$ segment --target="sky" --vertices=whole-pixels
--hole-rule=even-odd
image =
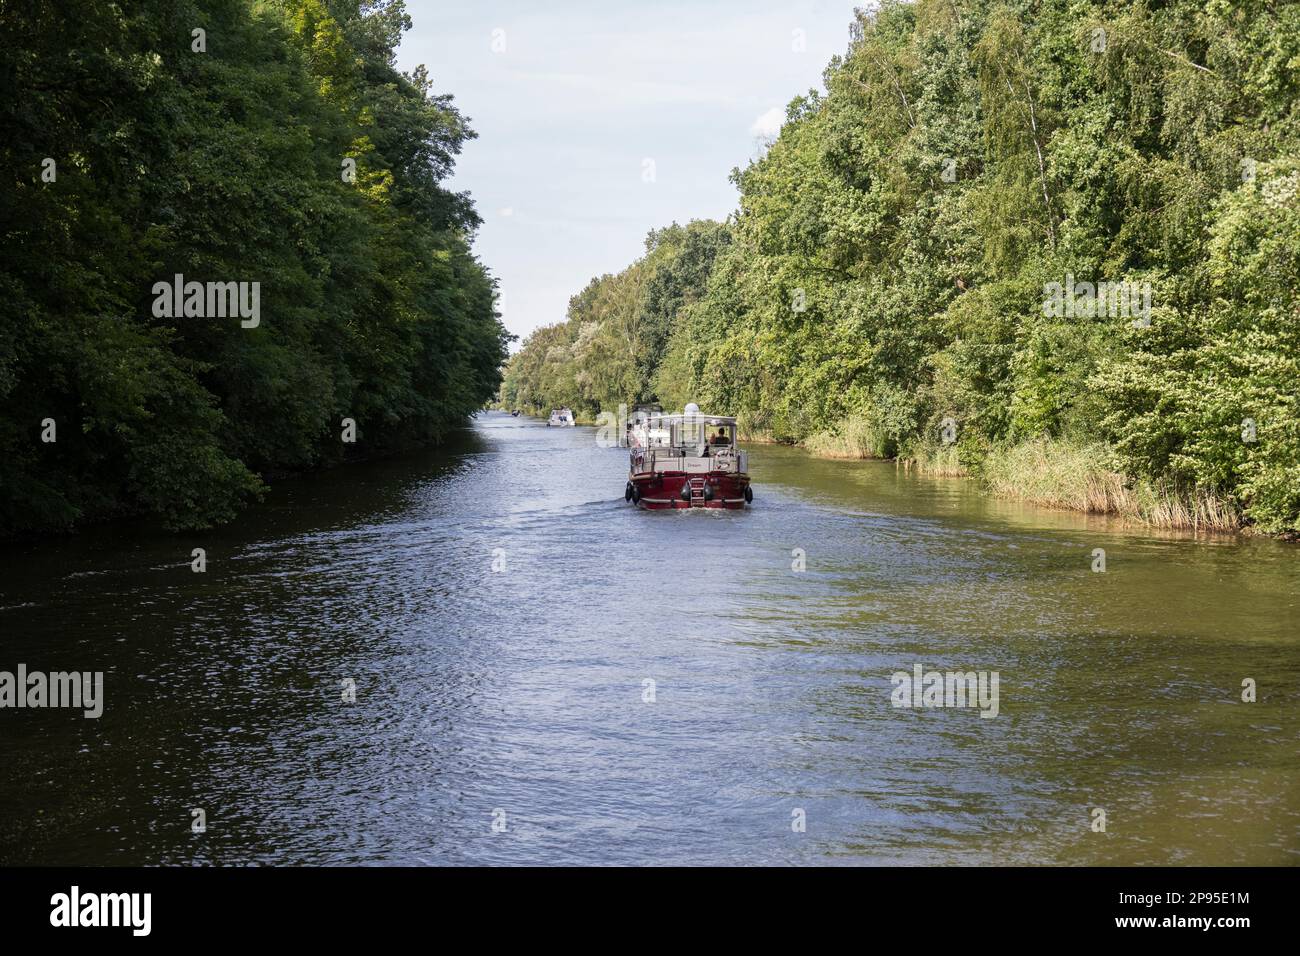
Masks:
[[[479,137],[466,144],[449,187],[470,192],[484,221],[474,251],[499,281],[503,322],[520,339],[537,327],[564,321],[568,300],[596,276],[620,271],[642,254],[649,230],[701,218],[722,219],[736,208],[737,196],[727,174],[760,155],[764,138],[776,136],[790,99],[822,86],[822,72],[832,56],[846,51],[854,3],[837,0],[696,0],[689,2],[599,0],[406,0],[413,25],[398,51],[399,69],[427,65],[436,92],[449,92]]]

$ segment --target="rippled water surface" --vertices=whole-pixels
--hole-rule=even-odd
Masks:
[[[105,670],[106,708],[98,721],[66,711],[0,710],[0,863],[1111,863],[1294,864],[1300,860],[1300,547],[1269,540],[1148,535],[1102,520],[1019,507],[981,497],[967,481],[914,478],[887,463],[818,461],[787,447],[753,446],[754,505],[743,513],[641,513],[623,502],[626,452],[596,447],[595,432],[488,413],[443,450],[277,484],[270,498],[226,530],[197,537],[149,536],[116,527],[0,552],[0,670]],[[892,708],[891,673],[924,668],[1000,673],[999,711]],[[207,573],[190,571],[191,548],[207,549]],[[1259,701],[1241,702],[1243,679],[1257,681]],[[1106,833],[1092,832],[1092,808],[1106,810]],[[207,832],[191,833],[193,809],[205,810]],[[1106,549],[1106,573],[1092,572],[1094,548]],[[342,701],[343,680],[355,681],[356,703]]]

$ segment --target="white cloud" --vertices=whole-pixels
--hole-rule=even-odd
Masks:
[[[775,106],[756,118],[751,126],[750,131],[753,135],[765,138],[776,138],[779,134],[786,117],[785,110],[779,106]]]

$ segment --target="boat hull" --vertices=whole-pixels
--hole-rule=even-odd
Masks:
[[[680,472],[667,472],[650,474],[632,475],[629,480],[633,490],[631,497],[638,508],[649,510],[683,510],[695,508],[742,510],[746,505],[746,494],[750,484],[748,475],[723,472],[700,474],[688,474]],[[689,486],[688,497],[682,498],[683,486]]]

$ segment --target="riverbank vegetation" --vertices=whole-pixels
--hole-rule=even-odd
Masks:
[[[600,277],[573,299],[566,322],[534,333],[508,367],[501,397],[507,405],[595,410],[644,399],[738,414],[748,435],[804,444],[821,454],[893,457],[922,470],[976,475],[995,492],[1058,507],[1123,514],[1158,524],[1219,527],[1247,524],[1272,533],[1300,529],[1300,8],[1258,0],[1233,3],[919,0],[858,14],[846,53],[827,65],[824,88],[792,100],[780,135],[761,158],[734,172],[740,206],[727,222],[675,225],[650,235],[645,256],[618,275]]]
[[[85,0],[69,4],[9,3],[0,10],[0,62],[4,77],[0,155],[9,183],[0,195],[5,252],[0,274],[0,536],[113,516],[141,516],[173,528],[205,527],[229,519],[275,475],[433,442],[496,393],[507,339],[494,310],[495,283],[468,248],[478,220],[469,198],[442,186],[470,130],[449,96],[438,94],[422,68],[407,76],[396,70],[394,51],[409,22],[401,3],[349,0],[191,0],[118,5]],[[158,282],[170,287],[177,275],[186,282],[232,284],[231,308],[213,312],[213,293],[160,306]]]

